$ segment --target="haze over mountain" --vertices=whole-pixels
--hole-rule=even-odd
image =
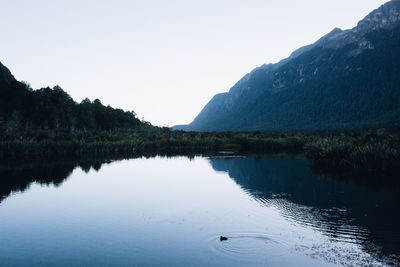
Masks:
[[[379,127],[400,128],[400,0],[392,0],[371,13],[362,20],[353,29],[343,30],[336,28],[313,44],[301,48],[293,52],[290,57],[275,64],[265,64],[248,73],[231,88],[229,92],[215,95],[190,125],[174,126],[175,129],[199,131],[302,131],[325,130],[347,130]]]

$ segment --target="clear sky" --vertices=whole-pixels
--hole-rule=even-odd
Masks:
[[[214,94],[227,91],[243,76],[259,65],[276,62],[290,55],[293,50],[315,41],[335,27],[344,29],[354,27],[360,19],[387,1],[383,0],[207,0],[145,0],[139,1],[107,0],[0,0],[0,61],[9,68],[17,79],[27,81],[36,89],[41,87],[59,85],[78,102],[87,96],[92,100],[98,98],[105,104],[133,111],[153,124],[170,126],[191,122]]]

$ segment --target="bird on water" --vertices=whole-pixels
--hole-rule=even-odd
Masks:
[[[224,236],[220,236],[220,242],[228,240],[228,238]]]

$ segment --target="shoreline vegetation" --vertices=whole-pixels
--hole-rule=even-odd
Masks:
[[[0,159],[37,158],[65,157],[102,156],[133,156],[151,154],[165,154],[182,155],[207,153],[208,154],[224,151],[242,153],[297,153],[302,154],[311,161],[315,168],[332,173],[342,174],[347,173],[356,175],[399,176],[400,172],[400,134],[395,132],[388,133],[383,129],[358,133],[332,133],[288,134],[255,132],[249,133],[227,132],[194,132],[174,131],[166,128],[148,127],[139,131],[108,131],[88,132],[80,131],[74,132],[65,130],[51,131],[31,131],[18,136],[2,136],[0,143]]]
[[[94,157],[137,156],[149,154],[191,155],[196,154],[210,154],[222,151],[242,153],[300,153],[310,160],[317,169],[339,174],[348,173],[359,176],[365,174],[377,177],[400,177],[400,131],[387,132],[383,129],[341,133],[336,132],[324,133],[266,133],[258,131],[254,132],[189,132],[173,130],[167,127],[157,127],[142,119],[138,119],[134,111],[128,111],[103,105],[99,99],[92,101],[86,98],[79,103],[75,101],[59,86],[43,88],[36,90],[32,89],[29,84],[17,81],[6,67],[0,64],[0,160],[4,161],[21,158],[46,159],[60,157]]]

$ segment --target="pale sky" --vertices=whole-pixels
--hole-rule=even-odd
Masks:
[[[17,79],[28,81],[34,89],[58,84],[78,102],[87,96],[92,100],[99,98],[103,104],[134,111],[141,117],[155,125],[189,124],[214,94],[228,91],[242,76],[264,63],[273,63],[290,55],[292,51],[302,46],[312,43],[336,27],[344,29],[355,27],[358,21],[387,0],[240,0],[181,0],[167,1],[145,0],[141,1],[101,0],[0,0],[0,61],[9,68]]]

